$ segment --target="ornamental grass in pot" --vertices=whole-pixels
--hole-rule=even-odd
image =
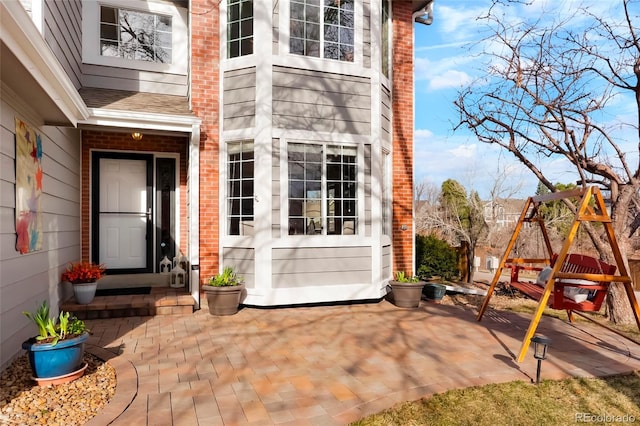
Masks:
[[[415,308],[419,307],[422,294],[422,290],[425,282],[420,280],[417,276],[412,276],[406,275],[404,271],[399,271],[395,273],[394,279],[389,281],[389,283],[392,289],[392,296],[393,302],[396,306],[406,308]]]
[[[82,376],[87,365],[84,361],[84,347],[89,331],[82,320],[78,319],[63,311],[57,316],[50,317],[50,311],[47,301],[44,301],[34,313],[22,312],[25,316],[34,322],[38,329],[38,335],[29,339],[22,344],[22,348],[28,352],[28,356],[34,379],[42,386],[52,384],[59,384],[68,382]]]
[[[89,304],[93,300],[97,286],[97,282],[105,273],[106,267],[103,265],[87,261],[79,261],[81,262],[70,263],[65,271],[61,276],[62,282],[71,282],[77,304]]]
[[[222,272],[210,278],[208,282],[203,286],[203,290],[206,294],[210,314],[215,315],[232,315],[237,313],[242,294],[245,288],[243,278],[236,273],[231,266],[226,266]]]

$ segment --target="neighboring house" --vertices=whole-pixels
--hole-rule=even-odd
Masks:
[[[431,1],[343,0],[270,0],[172,1],[104,0],[76,1],[23,0],[0,2],[1,75],[0,144],[0,238],[0,332],[1,340],[0,367],[4,367],[34,330],[21,311],[32,310],[45,298],[55,308],[71,294],[58,280],[67,263],[81,259],[106,263],[111,277],[131,279],[132,275],[157,275],[161,258],[185,254],[190,264],[189,290],[198,302],[200,284],[224,265],[233,265],[246,280],[246,304],[265,306],[382,298],[393,270],[413,271],[413,24],[431,22]],[[15,199],[36,176],[39,199],[25,197],[30,240],[16,228],[16,216],[25,210]],[[34,134],[40,136],[32,157],[16,151],[17,139],[35,143]],[[19,165],[26,159],[36,164],[33,177]]]
[[[523,207],[526,200],[518,199],[497,199],[484,202],[483,209],[485,219],[490,226],[499,228],[508,227],[514,227],[518,220],[522,212]]]

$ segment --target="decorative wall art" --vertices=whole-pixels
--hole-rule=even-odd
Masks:
[[[42,220],[41,201],[43,172],[41,164],[42,156],[42,143],[40,134],[37,133],[28,125],[16,117],[15,122],[16,146],[16,230],[17,235],[16,250],[24,254],[42,249]]]

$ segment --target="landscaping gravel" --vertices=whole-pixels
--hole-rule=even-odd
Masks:
[[[67,426],[84,424],[98,413],[107,403],[114,394],[116,386],[116,378],[115,369],[107,363],[88,353],[85,353],[85,361],[88,365],[84,375],[78,379],[67,384],[39,387],[31,378],[32,372],[26,355],[21,356],[0,374],[0,425],[30,425]]]

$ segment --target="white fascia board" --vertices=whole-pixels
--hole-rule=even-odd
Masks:
[[[44,91],[54,102],[75,128],[78,121],[89,117],[89,112],[83,100],[61,65],[43,38],[41,34],[19,1],[4,2],[0,4],[0,39],[11,51],[37,81]]]
[[[202,120],[195,116],[174,115],[168,114],[148,113],[128,111],[91,108],[89,110],[90,114],[89,118],[81,121],[77,124],[85,125],[143,129],[150,130],[157,130],[177,132],[191,133],[194,126],[200,126]]]

